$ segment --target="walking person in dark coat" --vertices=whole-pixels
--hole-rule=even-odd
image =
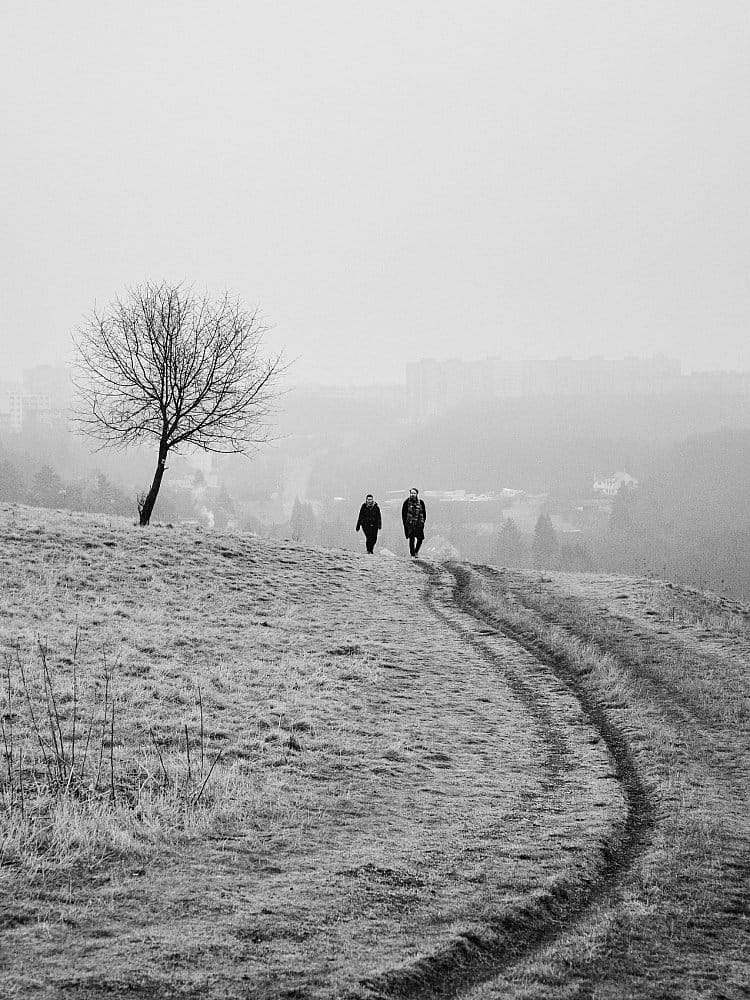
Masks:
[[[362,528],[365,536],[367,553],[372,555],[377,539],[378,532],[382,527],[382,520],[379,505],[375,502],[372,494],[368,494],[365,501],[361,506],[356,527],[357,533]]]
[[[424,538],[424,527],[426,520],[426,509],[424,501],[419,498],[417,488],[411,488],[409,497],[402,504],[402,519],[406,538],[409,540],[409,551],[412,558],[417,557]]]

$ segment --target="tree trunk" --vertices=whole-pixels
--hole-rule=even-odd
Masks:
[[[166,462],[167,452],[160,449],[159,459],[155,474],[149,491],[139,503],[140,526],[147,526],[150,522],[150,518],[154,508],[159,491],[166,466]]]

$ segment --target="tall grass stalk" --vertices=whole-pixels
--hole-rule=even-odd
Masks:
[[[117,745],[117,697],[114,684],[119,660],[110,663],[103,652],[101,674],[86,680],[79,667],[80,634],[76,631],[71,658],[69,680],[54,665],[55,658],[47,641],[37,638],[31,663],[22,653],[20,643],[15,643],[11,653],[5,653],[0,706],[0,735],[2,739],[2,769],[0,773],[0,864],[16,861],[69,842],[59,831],[52,840],[44,831],[60,825],[61,817],[75,815],[78,826],[87,822],[100,829],[105,813],[113,820],[128,811],[136,818],[150,816],[152,825],[160,807],[170,826],[178,810],[188,811],[206,802],[206,788],[223,755],[221,750],[208,762],[202,694],[199,688],[198,771],[192,755],[190,726],[184,722],[184,760],[173,754],[169,764],[152,728],[144,741],[134,740],[132,746]],[[155,753],[143,753],[149,739]],[[76,842],[88,842],[83,833]]]

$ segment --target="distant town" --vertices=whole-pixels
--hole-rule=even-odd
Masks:
[[[731,533],[747,514],[744,490],[721,487],[748,468],[744,448],[750,392],[750,372],[683,372],[679,360],[660,357],[512,362],[489,358],[481,362],[421,360],[406,366],[403,384],[362,386],[293,384],[278,413],[278,439],[249,459],[185,449],[171,457],[157,510],[157,520],[292,539],[326,547],[362,548],[353,526],[365,491],[373,491],[384,510],[381,550],[403,550],[399,508],[410,486],[417,483],[430,511],[425,555],[498,564],[586,570],[596,568],[645,572],[654,568],[700,584],[709,578],[705,553],[725,552],[710,568],[714,586],[750,595],[750,577]],[[122,452],[93,450],[72,424],[73,384],[68,366],[39,363],[12,380],[0,370],[0,502],[134,516],[137,496],[153,475],[154,456],[148,444]],[[482,415],[471,406],[496,400]],[[487,420],[482,436],[476,434],[476,419]]]
[[[672,393],[733,395],[750,394],[750,371],[706,371],[683,373],[681,360],[660,356],[652,358],[629,357],[613,360],[598,357],[575,359],[568,357],[546,360],[515,361],[494,357],[473,361],[459,359],[439,360],[426,358],[406,365],[404,383],[366,386],[323,385],[299,387],[304,391],[315,392],[332,399],[354,399],[402,409],[409,420],[419,422],[441,414],[455,407],[482,400],[512,398],[593,396],[610,397],[666,395]]]
[[[594,396],[609,397],[666,395],[672,393],[734,395],[750,395],[750,371],[706,371],[683,373],[681,360],[660,356],[650,358],[629,357],[612,360],[599,357],[576,359],[568,357],[546,360],[516,361],[493,357],[472,361],[459,359],[439,360],[425,358],[406,365],[404,383],[356,386],[300,383],[295,391],[331,399],[347,399],[400,410],[409,421],[420,422],[470,402],[504,398]],[[26,424],[65,419],[72,401],[71,371],[64,365],[40,364],[24,370],[20,380],[10,380],[0,372],[0,430],[20,431]]]
[[[750,372],[697,372],[683,375],[681,360],[659,356],[645,359],[635,357],[613,360],[597,357],[581,360],[565,357],[552,360],[514,361],[492,358],[476,361],[423,359],[406,367],[406,400],[411,419],[426,419],[469,400],[555,396],[611,396],[664,395],[670,393],[750,394]]]

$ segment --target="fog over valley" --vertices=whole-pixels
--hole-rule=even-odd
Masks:
[[[750,574],[740,554],[750,538],[750,387],[744,374],[682,374],[679,362],[659,360],[538,362],[555,380],[510,384],[497,373],[517,368],[497,366],[495,382],[477,380],[452,384],[444,363],[411,363],[401,384],[362,386],[294,386],[276,402],[271,442],[248,456],[211,455],[187,446],[170,457],[155,515],[160,522],[184,522],[355,550],[362,546],[354,528],[365,493],[373,493],[384,514],[381,548],[400,554],[404,546],[400,509],[410,487],[418,488],[427,508],[425,552],[511,566],[644,573],[727,592],[745,600],[750,594]],[[25,384],[5,383],[0,398],[0,500],[135,515],[135,497],[150,482],[154,457],[148,448],[95,451],[67,420],[71,389],[66,370],[53,365],[27,369]],[[472,375],[471,363],[451,362],[453,373]]]

